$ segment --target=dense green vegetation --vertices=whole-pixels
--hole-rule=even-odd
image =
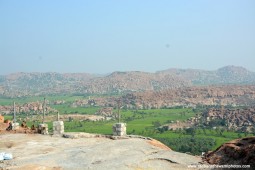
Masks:
[[[51,105],[51,107],[58,110],[60,114],[71,114],[75,113],[78,114],[76,113],[81,114],[93,114],[101,108],[99,107],[80,107],[82,106],[78,107],[70,107],[68,103],[67,104],[57,105]]]
[[[171,121],[181,120],[185,120],[190,117],[194,116],[196,113],[191,109],[153,109],[151,110],[124,110],[120,113],[122,114],[121,121],[127,123],[127,133],[132,134],[141,135],[151,137],[159,140],[167,145],[171,148],[177,151],[184,152],[188,152],[194,154],[199,154],[206,151],[215,149],[225,142],[248,135],[252,134],[247,134],[228,131],[224,130],[220,128],[214,130],[209,128],[198,128],[196,129],[192,128],[184,130],[179,129],[175,131],[161,131],[158,127],[162,125]],[[89,121],[77,121],[65,122],[65,132],[83,132],[105,134],[112,134],[112,126],[117,120],[110,120],[108,121],[99,121],[95,122]],[[49,130],[53,129],[52,128],[52,123],[49,123]],[[99,108],[90,108],[91,110]],[[88,107],[83,110],[89,109]]]
[[[161,141],[172,148],[172,149],[176,150],[180,152],[193,153],[191,154],[199,155],[203,152],[207,152],[208,151],[215,145],[215,141],[213,138],[209,138],[187,137],[179,137],[169,140],[166,138],[156,138]]]
[[[138,121],[131,121],[127,123],[127,133],[130,134],[140,135],[154,138],[159,140],[167,145],[171,148],[177,151],[184,152],[189,152],[193,154],[198,154],[206,151],[215,149],[224,143],[240,137],[251,136],[252,134],[239,133],[230,131],[225,131],[221,134],[220,131],[211,129],[195,129],[195,131],[191,132],[188,130],[164,131],[164,132],[159,131],[154,125],[154,122],[148,123],[138,123]],[[82,122],[78,121],[74,121],[72,122],[65,122],[65,131],[70,132],[83,132],[105,134],[112,134],[112,125],[117,121],[102,121],[94,122],[86,121]],[[186,146],[194,146],[193,150],[192,148],[186,149],[185,150]],[[199,149],[194,149],[195,148],[201,148]]]

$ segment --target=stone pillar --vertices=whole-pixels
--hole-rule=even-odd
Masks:
[[[13,102],[13,123],[16,123],[16,109],[15,102]]]
[[[59,112],[57,112],[57,121],[59,121]]]
[[[113,125],[113,135],[116,136],[125,136],[126,134],[126,123],[117,123]]]
[[[12,123],[12,130],[16,130],[19,129],[19,123]]]
[[[38,133],[46,135],[49,134],[48,131],[48,124],[39,124],[38,129]]]
[[[54,121],[53,124],[53,135],[60,135],[64,133],[64,122],[62,121]]]
[[[43,119],[42,123],[44,123],[45,119],[45,101],[46,99],[44,97],[43,108]]]

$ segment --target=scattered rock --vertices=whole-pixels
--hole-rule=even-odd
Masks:
[[[255,137],[247,137],[245,138],[237,139],[226,143],[222,145],[214,151],[210,152],[206,154],[204,159],[210,164],[226,165],[249,165],[253,168],[255,168]]]

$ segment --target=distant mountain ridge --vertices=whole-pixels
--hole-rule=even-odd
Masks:
[[[193,85],[216,85],[237,84],[254,84],[255,82],[255,73],[248,70],[242,67],[229,65],[231,66],[227,66],[217,69],[219,70],[214,71],[210,71],[194,69],[170,69],[157,72],[158,73],[165,74],[169,74],[176,75],[180,76],[186,80],[187,80],[191,81]]]
[[[172,89],[201,85],[219,85],[234,84],[238,85],[245,84],[255,84],[255,73],[248,70],[242,67],[232,66],[227,66],[214,71],[210,71],[190,69],[170,69],[151,73],[138,71],[118,72],[114,72],[107,75],[101,76],[85,73],[66,73],[62,74],[49,72],[50,73],[17,73],[0,76],[0,95],[9,97],[42,95],[49,94],[121,94],[129,92],[140,92],[150,90],[159,91],[157,90]]]

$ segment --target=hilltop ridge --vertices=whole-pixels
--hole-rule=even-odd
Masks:
[[[182,77],[186,80],[187,80],[191,81],[193,85],[214,85],[235,84],[254,84],[255,82],[255,73],[250,71],[243,67],[230,65],[218,69],[214,71],[201,70],[197,69],[174,69],[174,68],[161,71],[157,72],[159,73],[177,75]]]
[[[117,71],[107,75],[99,75],[84,73],[64,73],[64,74],[48,72],[49,73],[16,73],[0,76],[0,96],[11,97],[34,96],[49,94],[124,94],[130,92],[140,92],[150,90],[156,91],[160,90],[181,88],[185,87],[207,85],[220,85],[235,84],[239,85],[244,84],[255,84],[255,73],[248,70],[242,67],[232,66],[226,66],[214,71],[210,71],[191,69],[171,69],[160,71],[153,73],[137,71],[131,71],[123,72]]]

